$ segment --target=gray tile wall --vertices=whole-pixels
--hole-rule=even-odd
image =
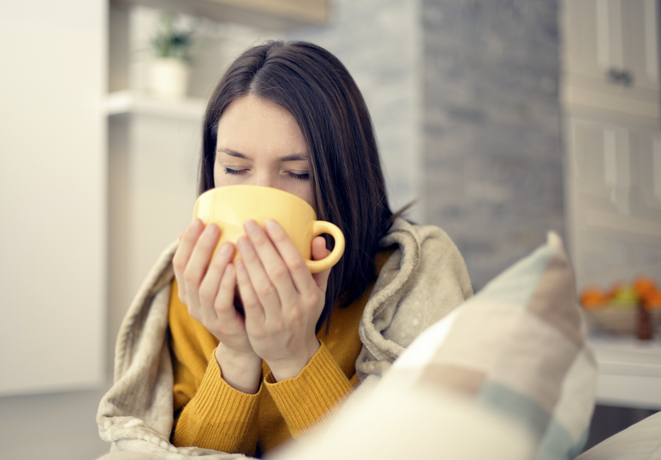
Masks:
[[[478,289],[518,258],[522,257],[544,241],[547,229],[563,232],[563,196],[561,126],[558,96],[559,68],[558,4],[556,0],[423,0],[421,19],[423,32],[424,98],[424,200],[429,221],[444,228],[457,244],[467,263],[474,287]]]
[[[314,41],[334,52],[349,68],[363,92],[372,113],[386,170],[389,176],[391,198],[396,208],[413,198],[419,199],[411,217],[421,222],[443,227],[457,244],[466,261],[476,291],[513,262],[543,243],[548,229],[564,233],[561,123],[558,96],[560,62],[559,55],[558,0],[337,0],[333,2],[333,19],[329,26],[297,32],[289,37]]]

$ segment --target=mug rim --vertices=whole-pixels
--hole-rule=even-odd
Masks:
[[[207,190],[198,196],[198,200],[203,196],[209,194],[218,190],[237,189],[249,189],[256,190],[269,189],[270,191],[274,191],[286,197],[293,198],[309,208],[313,212],[316,217],[317,214],[313,207],[306,201],[298,196],[286,191],[273,187],[263,186],[259,185],[241,184],[236,184],[234,185],[228,185],[215,187]]]

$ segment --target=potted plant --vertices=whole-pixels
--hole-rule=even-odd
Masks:
[[[151,42],[155,57],[150,66],[149,85],[151,94],[156,97],[168,99],[180,99],[186,96],[188,82],[189,66],[191,61],[190,53],[193,42],[193,29],[183,30],[176,27],[177,15],[165,11],[161,16],[158,30]]]

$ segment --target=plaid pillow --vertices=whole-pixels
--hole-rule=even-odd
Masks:
[[[580,452],[585,443],[595,399],[596,381],[596,363],[586,339],[584,321],[577,303],[573,272],[559,236],[549,232],[547,243],[497,277],[480,292],[438,323],[426,330],[395,363],[380,385],[384,390],[413,391],[420,388],[461,393],[474,403],[525,427],[535,441],[536,459],[571,459]]]

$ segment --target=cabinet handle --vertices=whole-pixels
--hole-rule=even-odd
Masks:
[[[610,68],[607,72],[607,78],[610,83],[627,87],[633,86],[634,77],[632,73],[626,70],[621,70],[614,68]]]

